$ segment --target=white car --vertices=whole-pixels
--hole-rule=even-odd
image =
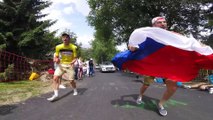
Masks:
[[[100,69],[100,65],[98,64],[96,64],[95,67],[96,69]]]
[[[116,70],[115,66],[110,62],[105,62],[102,64],[100,64],[100,71],[103,72],[115,72]]]

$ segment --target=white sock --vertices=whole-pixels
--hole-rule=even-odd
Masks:
[[[77,92],[77,89],[75,87],[74,92]]]
[[[57,96],[58,96],[58,90],[54,90],[54,95]]]
[[[161,109],[164,109],[163,105],[158,104]]]

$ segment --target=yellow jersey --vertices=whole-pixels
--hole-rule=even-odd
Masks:
[[[60,64],[66,64],[66,65],[71,63],[74,58],[76,58],[77,54],[76,50],[77,48],[78,47],[74,45],[70,43],[70,44],[65,46],[63,43],[58,45],[57,44],[55,54],[58,58],[60,53],[60,59],[61,57],[60,62]]]

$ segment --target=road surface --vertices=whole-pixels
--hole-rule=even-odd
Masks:
[[[87,77],[81,81],[77,81],[78,85],[79,95],[75,96],[72,95],[73,91],[69,88],[59,91],[60,98],[54,102],[50,102],[45,99],[53,94],[51,93],[45,94],[38,97],[31,98],[24,102],[14,105],[0,106],[0,120],[162,120],[213,120],[213,113],[212,115],[213,108],[213,94],[208,94],[208,92],[196,90],[191,90],[179,88],[175,94],[167,103],[165,107],[168,111],[168,115],[165,117],[160,116],[157,111],[156,104],[163,94],[165,90],[165,86],[162,84],[155,83],[147,90],[143,99],[146,103],[138,106],[135,102],[138,95],[139,89],[142,83],[140,79],[138,79],[133,75],[120,72],[110,73],[104,73],[96,72],[96,75],[93,77]]]

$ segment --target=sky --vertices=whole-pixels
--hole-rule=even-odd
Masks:
[[[90,11],[89,5],[87,4],[87,0],[49,0],[53,4],[49,7],[44,9],[44,10],[40,11],[45,14],[49,14],[42,20],[57,20],[57,22],[48,29],[51,31],[53,31],[58,30],[56,35],[60,35],[59,34],[67,29],[73,32],[77,35],[77,41],[78,43],[82,43],[82,47],[85,48],[90,48],[91,46],[90,44],[93,39],[94,41],[94,36],[93,36],[95,31],[93,27],[89,26],[89,25],[86,18],[88,15]],[[125,44],[118,47],[116,47],[120,50],[124,50],[126,49],[126,45]]]
[[[85,48],[90,48],[91,46],[90,44],[93,39],[94,41],[94,37],[93,37],[95,30],[94,31],[93,27],[89,26],[86,18],[88,15],[90,11],[89,5],[87,4],[87,0],[49,0],[53,3],[52,4],[49,8],[44,9],[42,12],[45,13],[49,13],[49,15],[44,19],[48,19],[57,20],[57,24],[56,22],[51,28],[50,26],[50,31],[57,30],[58,28],[58,34],[62,32],[66,29],[68,29],[72,32],[76,33],[77,37],[77,41],[78,43],[82,43],[82,47]],[[126,44],[124,44],[116,48],[120,50],[122,50],[121,51],[126,49]]]
[[[89,5],[88,5],[86,0],[48,0],[52,2],[52,5],[49,7],[43,10],[42,9],[42,13],[46,13],[50,14],[43,19],[47,19],[56,20],[58,21],[48,29],[50,29],[50,31],[58,30],[57,35],[58,35],[62,32],[67,29],[73,32],[77,35],[77,41],[78,43],[82,43],[82,47],[84,48],[88,48],[91,47],[90,44],[93,39],[93,35],[95,31],[93,28],[94,27],[89,26],[87,21],[86,16],[88,16],[90,10]]]

